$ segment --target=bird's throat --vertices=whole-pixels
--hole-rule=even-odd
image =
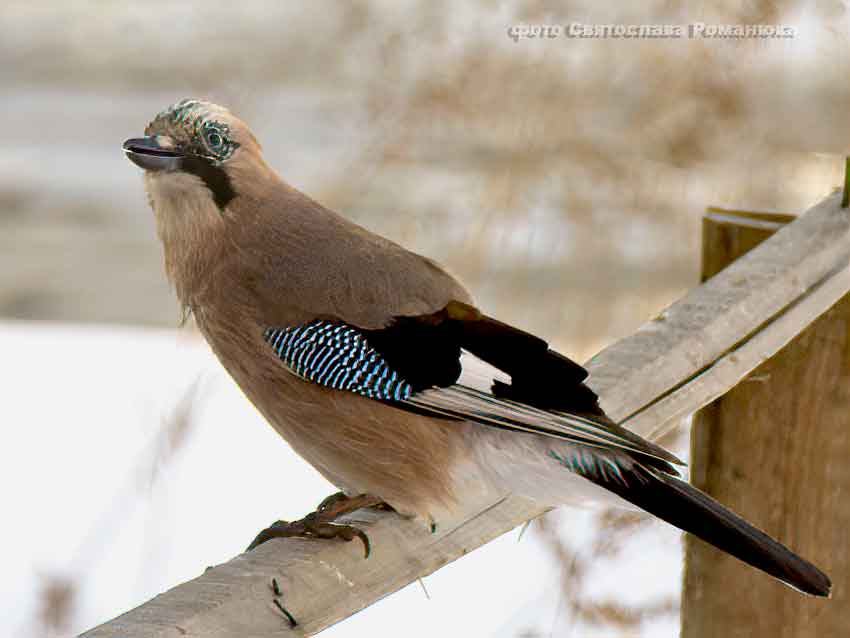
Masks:
[[[225,170],[208,159],[194,156],[188,156],[182,159],[181,166],[182,170],[199,178],[209,191],[218,209],[223,212],[225,208],[236,196],[231,179]]]
[[[226,236],[225,219],[213,195],[201,178],[187,172],[146,172],[145,184],[151,206],[154,212],[158,234],[163,244],[166,272],[183,305],[191,305],[210,276],[210,270],[216,262],[218,248]]]

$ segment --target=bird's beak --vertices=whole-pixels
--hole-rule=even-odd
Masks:
[[[180,169],[185,155],[179,149],[165,146],[161,143],[159,136],[150,136],[142,138],[132,138],[124,142],[123,148],[129,160],[143,169],[153,171],[171,171]]]

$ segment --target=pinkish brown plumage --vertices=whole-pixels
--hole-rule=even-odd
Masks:
[[[186,99],[160,113],[146,130],[147,137],[125,141],[128,158],[146,170],[145,184],[164,248],[166,271],[182,304],[194,313],[198,326],[223,365],[274,428],[326,478],[349,494],[367,493],[380,498],[399,511],[431,523],[458,515],[466,505],[517,494],[546,506],[600,499],[647,510],[807,593],[826,595],[830,582],[820,571],[677,477],[675,456],[608,421],[584,380],[584,369],[548,348],[544,341],[480,313],[463,286],[436,264],[360,227],[287,185],[264,161],[259,144],[246,125],[223,107]],[[470,382],[472,372],[487,381],[482,388]]]

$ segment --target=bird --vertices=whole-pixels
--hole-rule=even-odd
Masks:
[[[434,529],[476,499],[517,495],[547,508],[576,503],[609,503],[644,510],[808,595],[829,596],[831,582],[821,570],[681,478],[678,468],[683,462],[666,450],[607,418],[582,366],[552,349],[546,340],[485,314],[464,286],[442,266],[354,223],[291,186],[265,161],[261,146],[247,124],[223,106],[187,97],[160,111],[139,136],[123,142],[125,156],[144,171],[144,184],[163,248],[165,272],[185,312],[190,313],[215,355],[255,407],[292,448],[340,491],[299,522],[274,524],[259,534],[252,547],[270,538],[295,534],[323,538],[362,539],[369,553],[368,537],[359,529],[335,521],[341,514],[366,506],[387,507]]]

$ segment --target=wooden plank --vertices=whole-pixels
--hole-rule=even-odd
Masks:
[[[285,636],[289,631],[285,620],[272,604],[270,580],[278,577],[284,592],[283,602],[303,624],[298,631],[313,634],[447,563],[544,511],[516,498],[487,509],[483,507],[463,522],[432,535],[416,524],[387,513],[355,513],[374,542],[374,555],[365,562],[357,545],[286,539],[272,541],[249,555],[242,555],[87,633],[85,638],[158,638],[199,635],[217,638],[258,635]],[[720,360],[736,345],[753,338],[758,328],[801,300],[848,262],[850,217],[838,208],[838,197],[833,195],[710,281],[690,293],[641,330],[600,353],[590,362],[591,382],[614,418],[622,418],[643,410],[646,428],[653,426],[652,407]],[[703,404],[704,393],[677,404],[676,410],[694,411]],[[715,375],[714,391],[726,391],[736,380]]]
[[[827,274],[824,280],[813,286],[774,317],[762,324],[754,334],[733,346],[713,363],[663,396],[633,414],[622,422],[624,426],[654,440],[659,439],[679,424],[699,407],[706,405],[742,380],[749,372],[776,353],[816,318],[825,312],[843,296],[849,285],[850,268],[845,267]],[[703,253],[702,282],[712,278],[737,258],[747,253],[767,238],[796,218],[790,215],[710,208],[703,222]]]
[[[744,379],[752,370],[775,354],[815,319],[825,312],[844,296],[850,287],[850,268],[845,267],[827,278],[776,318],[763,326],[760,330],[670,393],[664,395],[623,422],[624,426],[653,440],[658,440],[676,427],[698,407],[706,405],[721,396]]]
[[[845,635],[850,624],[850,548],[846,531],[850,526],[850,467],[846,462],[850,452],[850,297],[843,294],[838,302],[777,354],[754,370],[745,380],[695,417],[692,438],[691,481],[824,569],[833,578],[833,600],[807,598],[770,579],[766,579],[721,552],[692,537],[686,536],[686,570],[682,612],[682,638],[731,638],[757,636],[796,637]],[[740,226],[732,233],[715,226],[709,234],[703,265],[708,275],[764,236],[766,230]],[[840,275],[844,281],[849,276],[845,268]]]
[[[796,216],[785,214],[765,213],[735,209],[724,209],[716,207],[710,207],[703,218],[702,229],[702,249],[701,282],[704,282],[717,274],[737,259],[747,253],[783,227],[796,220]]]
[[[518,498],[510,498],[483,509],[463,522],[431,533],[422,525],[390,513],[359,511],[340,520],[354,521],[367,531],[372,541],[372,555],[366,560],[359,541],[349,543],[286,539],[274,540],[209,570],[199,577],[172,589],[109,622],[82,634],[81,638],[183,638],[187,636],[209,638],[282,637],[292,635],[312,635],[447,564],[543,512],[540,508]],[[279,601],[298,619],[299,625],[294,630],[273,603],[272,578],[277,579],[283,595]]]
[[[788,224],[767,241],[676,302],[633,334],[592,358],[588,365],[591,374],[589,383],[603,399],[603,407],[613,419],[625,421],[690,381],[741,342],[752,336],[761,326],[775,318],[850,260],[850,216],[840,208],[841,193],[834,193],[808,211],[792,224]],[[649,434],[659,425],[651,419],[644,419],[640,426],[628,425],[642,434]]]

